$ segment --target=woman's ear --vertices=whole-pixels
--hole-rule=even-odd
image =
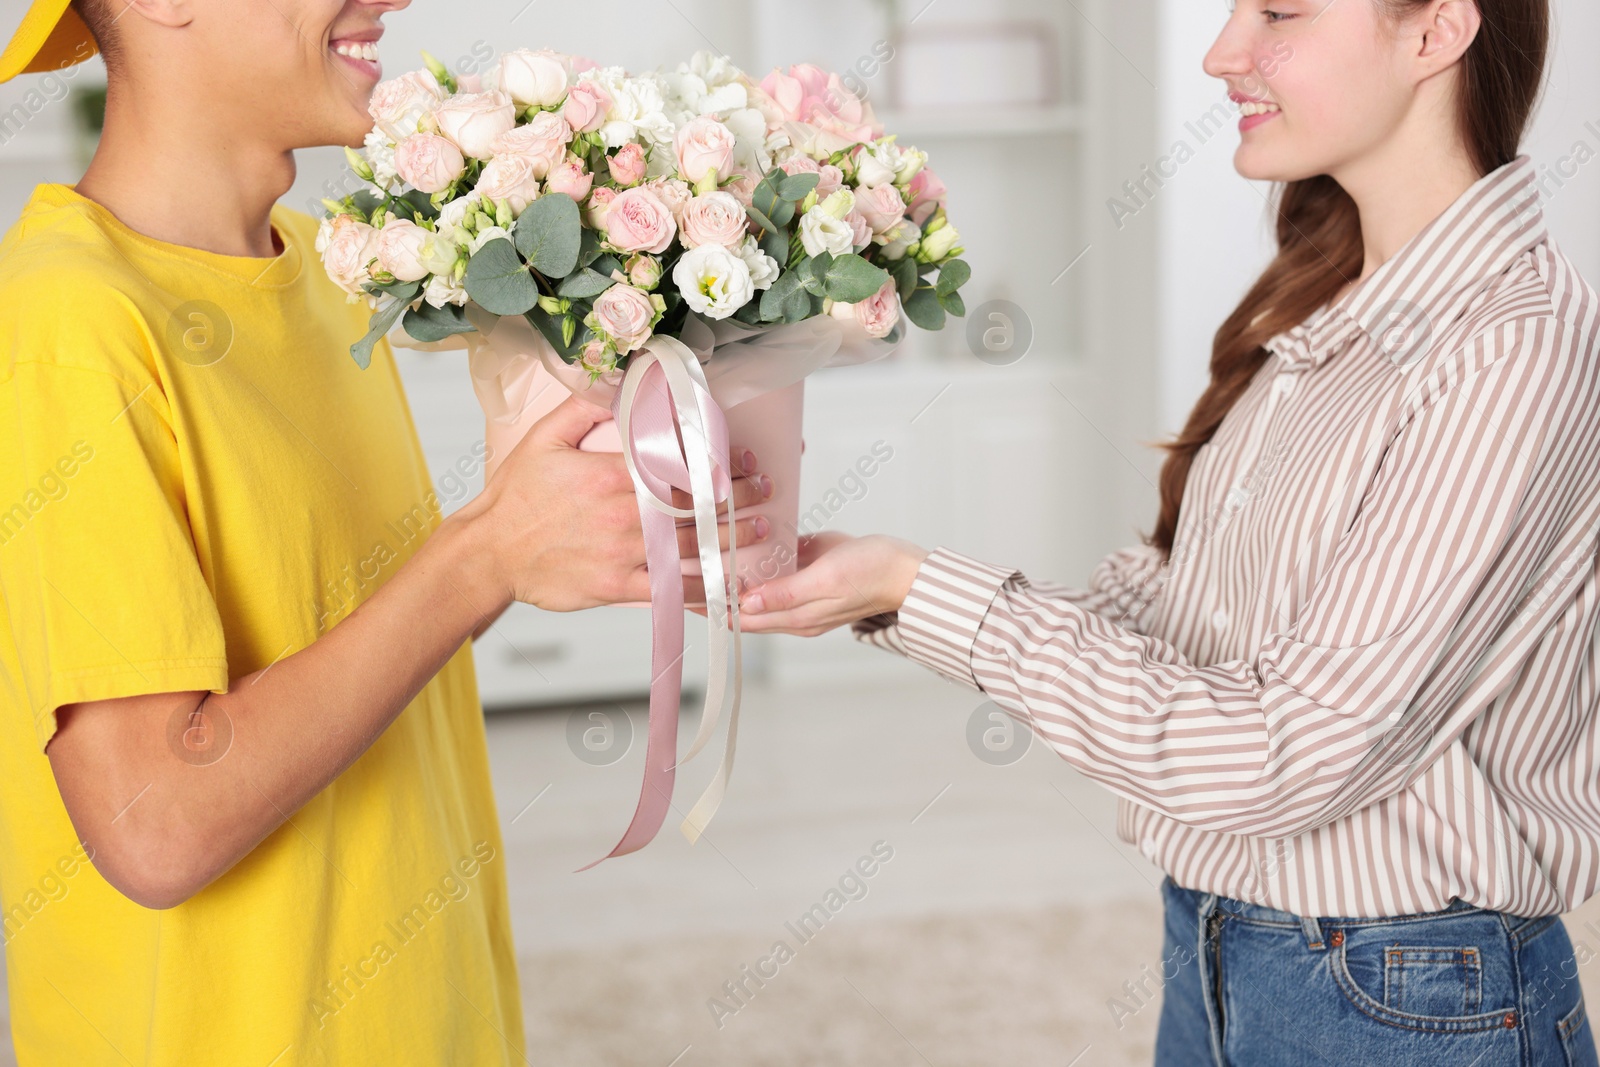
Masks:
[[[1434,0],[1418,18],[1418,27],[1421,31],[1420,46],[1416,54],[1418,75],[1423,78],[1430,77],[1458,62],[1470,47],[1481,29],[1482,19],[1475,0]]]

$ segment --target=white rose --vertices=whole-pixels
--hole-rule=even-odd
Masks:
[[[498,89],[479,93],[460,93],[434,108],[433,115],[441,134],[455,144],[465,155],[486,160],[492,157],[494,140],[515,127],[515,105],[510,96]]]
[[[567,72],[563,65],[551,56],[526,49],[517,49],[504,54],[490,76],[488,84],[507,93],[523,109],[530,106],[551,107],[559,104],[565,99],[568,81]]]
[[[890,184],[895,181],[900,162],[900,153],[892,142],[880,141],[861,154],[857,162],[857,181],[863,188],[873,188],[881,185]]]
[[[409,219],[391,216],[379,234],[378,253],[380,267],[401,281],[418,281],[431,274],[447,272],[454,266],[455,250],[435,233],[424,228]]]
[[[755,292],[750,270],[739,256],[718,245],[702,245],[683,254],[673,271],[673,281],[692,310],[714,320],[730,317],[753,298]]]
[[[780,267],[777,261],[763,250],[754,236],[747,236],[739,250],[739,254],[751,276],[753,287],[758,290],[766,290],[779,278]]]
[[[815,256],[825,251],[836,257],[854,252],[855,229],[849,221],[835,217],[818,204],[803,216],[799,229],[801,243],[808,255]]]

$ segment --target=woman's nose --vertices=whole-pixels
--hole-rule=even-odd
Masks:
[[[1246,31],[1237,8],[1230,16],[1203,61],[1203,69],[1209,75],[1220,79],[1247,74],[1252,69]]]

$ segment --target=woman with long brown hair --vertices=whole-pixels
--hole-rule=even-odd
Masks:
[[[839,625],[986,694],[1121,799],[1118,832],[1168,873],[1158,1064],[1596,1064],[1572,943],[1558,917],[1600,888],[1600,722],[1596,702],[1600,422],[1599,299],[1547,236],[1532,163],[1517,151],[1542,82],[1549,18],[1546,0],[1239,0],[1205,64],[1241,109],[1240,174],[1278,182],[1278,255],[1216,334],[1209,385],[1167,454],[1154,533],[1099,563],[1086,590],[1033,583],[1015,570],[892,538],[821,534],[802,543],[802,570],[744,593],[742,629],[815,634]]]

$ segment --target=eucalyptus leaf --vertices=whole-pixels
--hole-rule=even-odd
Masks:
[[[486,243],[469,259],[463,283],[468,295],[488,312],[499,315],[523,314],[535,305],[539,294],[535,283],[509,239],[497,238]]]
[[[783,302],[782,307],[784,321],[790,323],[801,322],[812,315],[812,297],[804,289],[800,288],[791,293]]]
[[[898,294],[902,300],[908,299],[918,284],[918,274],[915,261],[909,256],[905,256],[891,264],[893,265],[889,268],[897,283]]]
[[[953,316],[964,317],[966,313],[964,301],[959,292],[953,291],[942,295],[936,292],[936,296],[943,309]]]
[[[820,183],[820,175],[815,173],[801,173],[788,176],[782,179],[778,187],[780,195],[787,200],[796,202],[804,199]]]
[[[617,283],[613,279],[588,268],[583,268],[565,278],[557,289],[558,295],[570,299],[584,299],[596,297]]]
[[[782,228],[765,229],[758,242],[762,250],[780,265],[786,264],[789,253],[789,236],[787,230]]]
[[[436,219],[440,214],[440,209],[432,204],[430,195],[414,189],[395,199],[403,201],[411,207],[414,218]]]
[[[578,267],[592,266],[597,258],[601,257],[601,239],[597,231],[585,228],[582,232],[580,239],[580,250],[577,262]],[[602,269],[601,273],[609,273]]]
[[[803,285],[808,292],[818,296],[826,296],[826,275],[833,258],[830,253],[824,252],[802,261],[795,269],[803,279]]]
[[[771,322],[785,318],[785,304],[795,293],[803,293],[803,278],[799,271],[791,270],[783,273],[773,285],[765,291],[760,302],[760,311],[763,321]]]
[[[476,329],[466,318],[462,307],[448,303],[437,309],[425,301],[415,309],[406,311],[403,321],[403,327],[408,335],[419,342],[434,342],[456,334],[472,332]]]
[[[751,300],[739,308],[733,316],[736,320],[751,325],[758,325],[762,323],[759,301]]]
[[[765,214],[754,206],[746,207],[746,214],[752,221],[768,235],[778,231],[780,227]]]
[[[623,265],[621,261],[616,255],[607,253],[597,257],[586,265],[595,272],[610,279],[613,271],[622,271]],[[585,230],[586,234],[594,232]]]
[[[913,323],[925,330],[936,331],[944,327],[946,320],[946,312],[939,302],[934,290],[930,288],[918,288],[903,304],[906,315]]]
[[[770,175],[758,184],[753,194],[752,203],[754,209],[777,226],[784,226],[793,219],[795,210],[794,203],[784,198]]]
[[[826,295],[836,301],[855,303],[871,297],[889,280],[888,272],[870,263],[857,254],[845,254],[835,258],[827,268],[825,282]]]
[[[534,269],[550,279],[562,279],[576,268],[582,246],[583,228],[577,203],[565,193],[549,193],[530,203],[517,220],[515,232],[516,249]]]
[[[350,354],[360,368],[365,369],[369,367],[373,350],[378,341],[383,338],[400,318],[406,307],[406,301],[397,299],[375,314],[370,319],[368,332],[350,348]]]
[[[952,259],[942,264],[936,286],[937,296],[944,297],[953,293],[966,283],[971,277],[970,267],[964,260]]]

